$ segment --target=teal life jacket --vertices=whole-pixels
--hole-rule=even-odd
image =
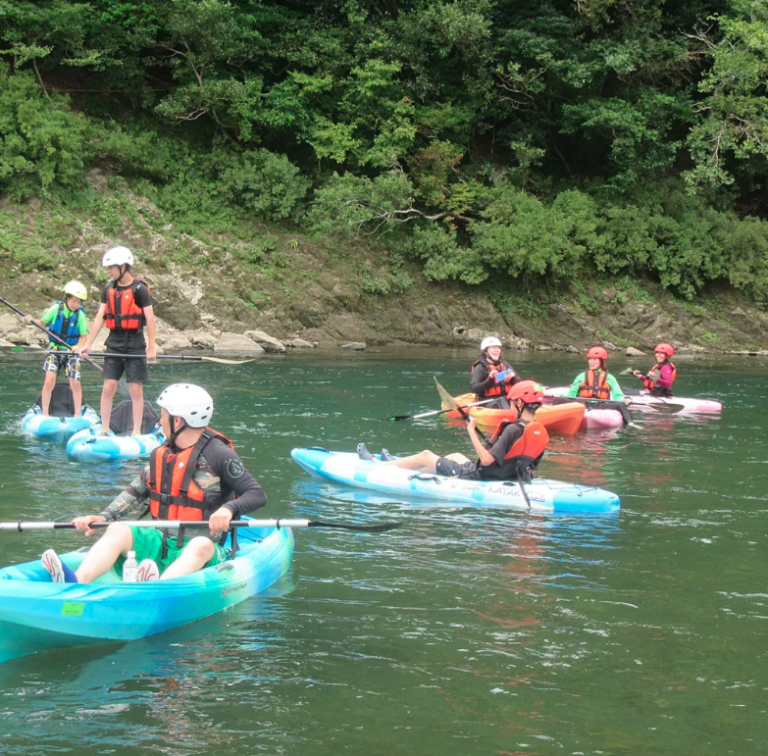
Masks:
[[[78,327],[79,314],[81,310],[85,313],[85,309],[81,306],[67,318],[64,317],[65,302],[56,302],[59,306],[58,312],[56,317],[49,327],[49,331],[70,346],[74,346],[78,344],[81,336]],[[55,346],[60,346],[57,342]]]

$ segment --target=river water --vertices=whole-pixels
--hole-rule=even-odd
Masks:
[[[465,431],[437,419],[388,424],[381,418],[439,407],[432,375],[456,394],[465,390],[473,351],[408,348],[352,354],[325,352],[265,358],[241,368],[198,364],[152,366],[148,395],[177,380],[197,381],[216,398],[215,427],[228,434],[270,497],[262,514],[355,522],[402,520],[401,529],[380,535],[297,529],[294,567],[279,585],[225,613],[145,640],[61,651],[10,661],[0,666],[0,752],[5,756],[48,754],[334,754],[423,754],[436,756],[546,754],[763,755],[768,721],[768,598],[765,524],[768,511],[765,365],[755,360],[680,359],[678,393],[721,400],[726,404],[722,416],[638,415],[639,428],[554,439],[539,475],[606,487],[621,495],[622,511],[618,517],[551,517],[518,512],[428,506],[367,495],[310,479],[288,457],[292,446],[313,445],[352,451],[359,440],[395,452],[470,450]],[[18,434],[18,419],[40,391],[39,357],[0,355],[0,519],[61,519],[98,511],[139,469],[138,462],[87,467],[68,460],[62,447],[26,440]],[[63,551],[83,546],[83,536],[68,532],[0,533],[2,565],[34,559],[49,545]],[[562,385],[584,367],[573,355],[513,355],[513,363],[525,377]],[[86,398],[98,407],[99,377],[85,373]]]

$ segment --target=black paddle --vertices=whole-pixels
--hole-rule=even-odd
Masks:
[[[30,323],[46,334],[51,340],[56,342],[63,346],[69,351],[74,352],[72,346],[32,319]],[[128,398],[130,395],[125,379],[121,378],[118,384],[118,391],[123,398]],[[4,304],[23,318],[27,317],[26,314],[6,300],[0,296],[0,303]],[[103,373],[103,368],[87,357],[81,355],[79,357],[85,361],[100,372]]]
[[[455,411],[450,407],[446,409],[436,410],[413,415],[401,415],[385,418],[386,421],[400,421],[423,418],[443,414],[448,412]],[[480,406],[494,402],[495,399],[486,400],[462,405],[462,408]]]
[[[384,532],[398,528],[403,524],[399,522],[388,522],[369,525],[361,525],[301,519],[288,519],[278,518],[269,520],[234,520],[229,523],[229,527],[243,527],[260,528],[265,527],[284,528],[330,528],[373,533]],[[21,532],[39,530],[75,529],[75,525],[70,522],[0,522],[0,530]],[[132,527],[173,529],[178,528],[208,528],[208,521],[176,521],[154,520],[126,521],[120,520],[121,523]],[[95,529],[107,528],[111,523],[103,522],[92,522],[89,527]]]

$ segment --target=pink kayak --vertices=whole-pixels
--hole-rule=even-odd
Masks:
[[[587,409],[582,420],[581,429],[600,429],[617,428],[623,426],[623,418],[619,411],[611,409]]]
[[[670,410],[676,410],[682,413],[718,413],[722,411],[722,403],[714,400],[680,397],[676,396],[670,397],[655,397],[644,391],[639,394],[627,395],[631,402],[630,409],[644,411],[655,411],[663,408],[662,404],[669,406]],[[552,396],[557,397],[566,395],[569,387],[567,386],[545,388],[545,396]]]

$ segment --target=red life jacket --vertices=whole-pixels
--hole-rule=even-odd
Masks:
[[[670,360],[665,360],[665,362],[655,364],[649,373],[655,370],[660,374],[661,367],[664,365],[670,365],[672,368],[672,373],[670,381],[670,386],[664,388],[671,388],[676,378],[677,370],[676,366]],[[645,375],[642,379],[644,387],[649,390],[653,389],[655,384],[653,379]]]
[[[604,400],[609,400],[611,397],[611,390],[607,380],[607,371],[603,370],[594,371],[590,369],[585,372],[585,378],[579,389],[578,396],[582,398],[590,398]]]
[[[500,423],[489,443],[489,448],[497,441],[505,427],[513,423],[524,425],[524,432],[511,447],[504,457],[505,461],[517,459],[533,462],[539,458],[547,448],[550,438],[546,429],[540,422],[535,420],[530,422],[518,420],[514,421],[504,421]]]
[[[508,379],[502,383],[495,383],[490,387],[477,394],[478,398],[492,398],[500,396],[506,396],[507,389],[512,383],[516,377],[516,373],[507,362],[502,360],[497,363],[492,363],[486,360],[481,357],[471,365],[470,375],[472,375],[477,365],[481,364],[488,369],[488,377],[494,376],[497,372],[503,372],[509,369],[512,371]]]
[[[130,286],[124,290],[118,295],[116,281],[110,286],[107,293],[107,300],[105,305],[104,322],[108,329],[138,330],[145,324],[146,320],[142,307],[138,306],[135,300],[135,295],[139,285],[143,284],[149,293],[149,288],[143,280],[135,278]]]
[[[218,438],[234,449],[232,442],[226,437],[211,428],[206,428],[196,444],[174,454],[167,444],[154,450],[150,459],[150,469],[148,483],[150,491],[150,512],[154,519],[188,521],[201,521],[207,519],[220,505],[220,500],[212,501],[210,495],[206,498],[206,492],[197,485],[193,479],[197,466],[198,458],[211,439]]]

